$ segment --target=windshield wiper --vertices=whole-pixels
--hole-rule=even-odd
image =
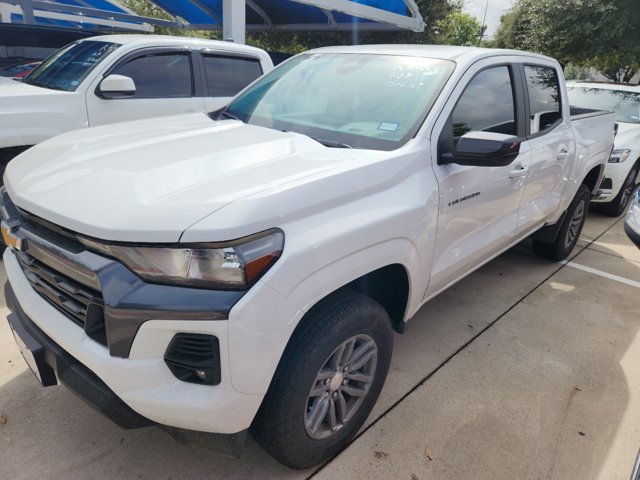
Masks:
[[[329,140],[323,139],[316,137],[310,136],[312,139],[325,146],[332,148],[342,148],[353,149],[350,145],[340,142]]]
[[[212,120],[219,120],[222,118],[237,120],[243,122],[240,118],[233,114],[228,111],[228,107],[223,107],[223,108],[211,112],[207,114]]]
[[[24,78],[22,82],[33,86],[55,90],[65,91],[65,89],[61,87],[43,82],[40,82],[27,79],[29,78]]]
[[[29,79],[30,78],[26,77],[22,79],[22,81],[23,83],[34,86],[43,86],[40,83]]]
[[[240,118],[226,110],[223,110],[220,114],[219,116],[222,117],[222,116],[227,118],[230,119],[241,121],[242,121]]]

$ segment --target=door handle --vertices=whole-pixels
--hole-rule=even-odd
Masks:
[[[558,152],[556,156],[557,160],[566,160],[569,156],[569,151],[567,150],[562,150]]]
[[[512,179],[525,177],[529,174],[529,169],[520,165],[513,170],[509,173],[509,178],[513,178]]]

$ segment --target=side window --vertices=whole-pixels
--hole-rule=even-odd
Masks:
[[[555,69],[547,67],[529,66],[525,66],[525,74],[528,91],[530,107],[530,133],[533,134],[552,128],[562,117],[560,105],[560,93],[558,76]]]
[[[263,74],[259,60],[243,57],[223,56],[208,54],[203,55],[209,97],[227,97],[234,96],[246,86]]]
[[[517,135],[515,106],[514,95],[510,72],[507,66],[491,67],[482,71],[475,76],[467,86],[452,113],[453,137],[455,141],[465,134],[472,131],[481,131],[513,135]]]
[[[133,98],[176,98],[191,97],[193,93],[193,80],[190,53],[162,53],[160,54],[151,54],[135,58],[123,65],[117,67],[110,73],[127,76],[133,79],[136,87],[136,92]]]

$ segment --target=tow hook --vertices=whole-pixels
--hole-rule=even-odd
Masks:
[[[606,196],[603,192],[603,190],[598,189],[600,190],[595,191],[597,192],[593,195],[593,199],[598,200],[602,200],[606,198]]]

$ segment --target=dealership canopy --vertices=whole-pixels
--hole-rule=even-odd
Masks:
[[[292,31],[353,31],[403,29],[423,31],[424,21],[414,0],[153,0],[152,2],[169,14],[172,20],[139,16],[114,0],[0,0],[0,20],[5,23],[17,23],[97,30],[126,30],[153,31],[153,26],[168,26],[187,29],[203,29],[222,30],[224,38],[243,43],[246,31],[267,30]]]

